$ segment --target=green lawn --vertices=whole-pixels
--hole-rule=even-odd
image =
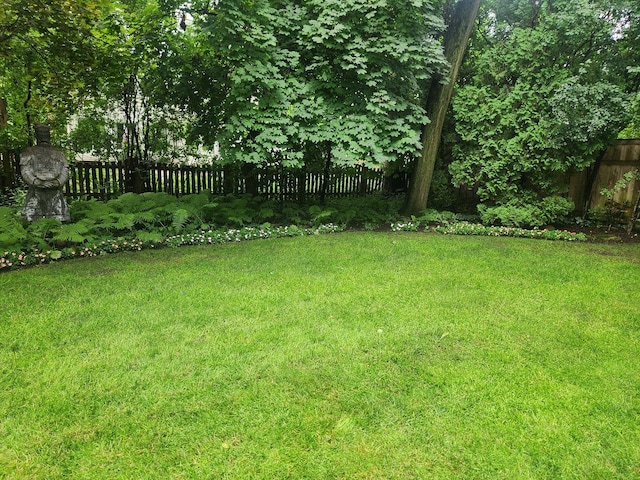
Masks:
[[[362,479],[485,479],[640,478],[640,247],[566,243],[507,238],[459,237],[404,233],[346,233],[122,254],[74,261],[0,274],[0,478],[25,478]]]

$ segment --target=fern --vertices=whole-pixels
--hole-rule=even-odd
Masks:
[[[44,240],[48,237],[57,233],[62,225],[62,223],[60,220],[48,218],[41,218],[31,223],[28,227],[28,232],[37,237]]]
[[[205,205],[209,204],[211,196],[208,191],[204,191],[197,194],[192,194],[181,197],[179,201],[180,206],[190,211],[192,210],[191,208],[187,208],[186,205],[187,205],[193,208],[194,211],[198,211],[202,209]]]
[[[144,205],[149,205],[148,209],[163,207],[167,205],[177,203],[177,199],[173,196],[163,192],[148,192],[140,195],[144,201]]]
[[[134,226],[135,222],[135,213],[113,213],[109,216],[115,221],[109,226],[116,230],[132,230]]]
[[[63,224],[60,228],[58,233],[51,239],[56,242],[71,243],[84,243],[94,239],[94,236],[90,234],[95,225],[94,221],[88,219],[84,219],[76,223],[68,224]]]
[[[98,221],[108,216],[109,214],[114,212],[112,205],[92,199],[88,201],[81,201],[73,202],[70,207],[71,220],[75,222],[79,221],[85,218]]]
[[[159,243],[164,240],[164,236],[158,232],[154,232],[140,231],[136,233],[136,238],[144,242],[152,242]]]
[[[179,232],[183,229],[187,222],[193,215],[186,210],[181,208],[176,210],[173,214],[172,222],[171,226],[175,232]]]
[[[150,208],[148,198],[138,194],[132,193],[125,193],[117,198],[109,201],[107,204],[118,212],[121,213],[136,213]]]
[[[156,214],[152,211],[144,211],[146,212],[141,212],[134,214],[133,221],[134,225],[153,226],[156,222]]]
[[[201,219],[204,221],[210,222],[214,220],[219,206],[219,203],[211,202],[201,206],[198,213]]]
[[[0,207],[0,249],[5,250],[20,250],[24,248],[28,242],[29,236],[27,232],[18,219],[17,215],[15,210],[9,207]]]

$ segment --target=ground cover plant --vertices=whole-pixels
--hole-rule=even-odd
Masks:
[[[0,277],[0,468],[1,478],[398,478],[637,478],[640,474],[640,382],[639,305],[640,248],[636,245],[607,245],[504,238],[425,235],[401,232],[348,232],[339,234],[125,253],[3,273]]]
[[[71,221],[66,223],[53,219],[40,219],[31,223],[23,222],[20,217],[21,205],[17,203],[0,207],[0,271],[41,264],[57,260],[129,251],[205,243],[209,244],[252,239],[325,233],[352,228],[368,230],[384,229],[416,231],[420,229],[445,233],[523,236],[556,240],[586,240],[585,236],[562,232],[493,227],[469,226],[465,215],[427,210],[408,221],[399,221],[402,196],[373,195],[358,197],[329,199],[325,204],[284,202],[248,195],[214,196],[207,192],[177,197],[163,193],[125,194],[106,202],[91,200],[78,200],[71,203]]]

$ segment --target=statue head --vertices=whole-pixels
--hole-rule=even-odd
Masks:
[[[34,125],[34,127],[36,140],[38,145],[50,145],[50,126],[47,124],[38,123]]]

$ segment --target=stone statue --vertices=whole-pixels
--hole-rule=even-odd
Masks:
[[[63,152],[54,147],[50,143],[50,126],[43,124],[34,125],[37,145],[26,149],[22,153],[20,159],[21,174],[25,182],[29,186],[22,214],[23,219],[30,222],[42,218],[52,218],[67,222],[70,218],[69,208],[62,190],[68,179],[68,165]]]

